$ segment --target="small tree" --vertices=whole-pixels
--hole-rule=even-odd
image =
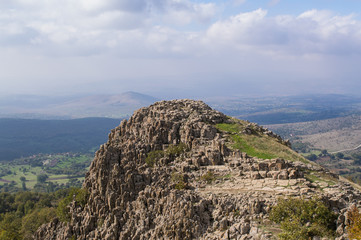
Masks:
[[[49,175],[43,174],[39,174],[41,175],[37,175],[37,182],[42,183],[43,183],[47,180],[48,176]]]

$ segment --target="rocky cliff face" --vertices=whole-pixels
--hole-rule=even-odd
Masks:
[[[260,228],[260,222],[267,221],[270,209],[280,196],[302,196],[309,199],[316,195],[324,199],[327,204],[340,214],[337,231],[341,237],[345,231],[345,213],[350,204],[358,203],[361,194],[349,184],[338,180],[337,176],[318,166],[298,161],[294,162],[278,158],[267,160],[251,157],[230,146],[229,132],[218,129],[216,124],[231,124],[238,121],[212,109],[202,102],[189,100],[160,101],[148,107],[137,110],[129,120],[125,120],[109,134],[109,139],[97,152],[84,183],[84,187],[90,193],[86,205],[79,205],[74,201],[70,206],[71,220],[67,223],[63,223],[56,219],[40,228],[35,235],[35,239],[187,239],[270,239],[273,234]],[[289,145],[276,135],[256,125],[248,124],[240,134],[262,134],[271,137],[284,146]],[[304,176],[310,173],[315,173],[327,177],[328,181],[319,180],[311,182]]]

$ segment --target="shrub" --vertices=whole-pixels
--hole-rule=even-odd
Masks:
[[[158,150],[153,151],[149,152],[145,160],[146,164],[150,167],[153,167],[158,160],[163,157],[164,157],[164,151]]]
[[[307,200],[303,199],[290,198],[288,199],[279,199],[278,204],[270,211],[270,220],[275,222],[281,224],[282,233],[278,234],[280,239],[296,239],[303,240],[311,239],[315,236],[322,237],[326,236],[329,237],[333,235],[336,227],[335,220],[336,222],[336,214],[329,210],[320,199]]]
[[[187,146],[183,143],[181,143],[177,145],[170,145],[165,151],[159,150],[152,151],[147,154],[147,156],[145,160],[146,164],[150,167],[154,167],[155,164],[163,157],[167,157],[171,159],[175,159],[174,158],[179,156],[187,150]]]
[[[187,186],[186,181],[185,183],[184,175],[183,175],[179,173],[173,172],[171,176],[171,179],[174,184],[175,182],[175,184],[174,188],[180,190],[185,189]]]
[[[349,221],[347,225],[347,232],[349,236],[350,239],[361,239],[361,214],[358,208],[354,205],[348,210],[348,212],[347,213]]]
[[[165,154],[169,157],[174,158],[172,157],[177,157],[179,156],[186,151],[187,147],[184,143],[181,143],[177,145],[171,145],[166,149]]]

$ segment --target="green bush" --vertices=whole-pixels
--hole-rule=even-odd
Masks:
[[[186,181],[185,183],[184,175],[181,174],[176,172],[173,172],[171,176],[171,179],[174,184],[175,182],[175,184],[174,188],[178,190],[181,190],[186,188],[187,186]]]
[[[187,150],[187,146],[183,143],[181,143],[177,145],[170,145],[165,151],[159,150],[152,151],[148,153],[146,158],[145,160],[146,164],[150,167],[154,167],[155,164],[163,157],[167,157],[173,160],[175,158],[179,156]]]
[[[153,167],[158,160],[163,157],[164,157],[164,151],[158,150],[153,151],[149,152],[145,160],[146,164],[150,167]]]
[[[60,201],[56,211],[56,213],[61,222],[69,222],[71,217],[69,211],[69,204],[73,201],[75,201],[75,204],[78,206],[84,207],[87,202],[89,195],[88,190],[84,189],[73,188],[65,198]]]
[[[336,226],[335,222],[337,218],[336,214],[329,210],[320,199],[305,200],[305,199],[290,198],[288,199],[279,199],[277,205],[270,211],[270,220],[271,220],[281,225],[282,233],[279,234],[279,238],[291,240],[295,239],[302,240],[312,239],[314,236],[323,237],[330,237],[334,235]]]
[[[166,149],[165,154],[169,157],[177,157],[179,156],[186,151],[187,147],[184,143],[181,143],[177,145],[171,145]]]

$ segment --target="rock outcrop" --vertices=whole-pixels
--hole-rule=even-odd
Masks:
[[[359,192],[348,183],[340,181],[337,176],[318,166],[307,162],[294,162],[278,158],[266,160],[252,157],[230,147],[228,134],[218,129],[216,124],[226,124],[236,121],[212,109],[203,102],[188,100],[175,100],[158,102],[146,108],[139,109],[129,120],[125,120],[109,134],[109,140],[98,150],[87,174],[83,186],[90,193],[87,202],[83,207],[73,202],[70,206],[71,221],[67,223],[63,223],[56,219],[40,228],[35,234],[35,239],[77,239],[81,240],[98,239],[265,239],[271,239],[272,233],[260,227],[260,222],[267,222],[269,212],[279,196],[290,196],[310,198],[316,195],[324,200],[340,216],[337,222],[339,239],[345,238],[346,209],[352,204],[359,204],[361,197]],[[274,138],[282,144],[288,146],[288,142],[268,130],[253,124],[248,124],[241,134],[252,134],[256,132]],[[328,181],[317,180],[311,181],[304,177],[308,174],[317,174],[327,177]]]

